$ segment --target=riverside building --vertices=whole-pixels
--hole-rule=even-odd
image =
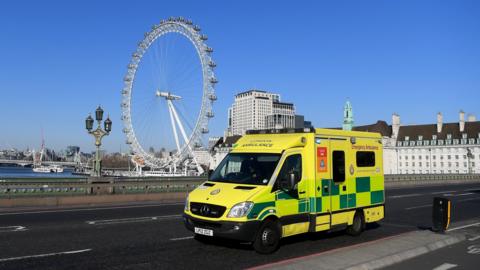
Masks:
[[[382,133],[382,140],[384,147],[384,174],[457,174],[480,173],[480,121],[476,121],[475,117],[471,114],[465,121],[465,113],[460,110],[459,117],[459,121],[452,123],[443,123],[443,114],[437,113],[437,122],[433,124],[415,125],[401,125],[399,114],[392,114],[392,125],[388,125],[385,121],[379,121],[372,125],[354,127],[353,130],[377,132]]]
[[[235,97],[233,105],[229,108],[228,115],[228,127],[225,136],[244,135],[247,130],[269,129],[278,128],[295,128],[304,127],[303,117],[295,115],[295,108],[292,103],[280,102],[280,94],[271,93],[261,90],[249,90],[249,91],[238,93]]]

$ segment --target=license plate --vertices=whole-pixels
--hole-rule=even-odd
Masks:
[[[195,227],[194,230],[195,233],[198,234],[208,236],[213,236],[213,230],[206,229]]]

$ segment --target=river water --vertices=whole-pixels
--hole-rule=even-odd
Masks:
[[[86,177],[84,176],[72,175],[73,169],[69,168],[65,168],[63,173],[37,173],[33,172],[32,168],[24,167],[7,167],[0,166],[0,178],[71,178]]]

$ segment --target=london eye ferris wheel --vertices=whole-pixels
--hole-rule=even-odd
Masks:
[[[139,42],[129,64],[122,92],[122,118],[126,140],[134,156],[134,162],[156,169],[176,168],[189,165],[195,167],[199,174],[203,172],[195,154],[197,149],[203,149],[205,134],[209,133],[208,122],[213,117],[212,104],[217,99],[214,88],[217,81],[214,72],[216,65],[212,58],[213,49],[206,44],[207,36],[201,33],[201,29],[189,20],[179,17],[161,21],[145,34],[143,40]]]

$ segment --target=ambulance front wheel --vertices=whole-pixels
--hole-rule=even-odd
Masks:
[[[258,232],[253,243],[253,247],[255,251],[261,254],[268,254],[272,253],[278,249],[280,244],[280,240],[281,236],[277,220],[275,221],[268,220],[263,223]]]
[[[362,213],[357,211],[354,216],[353,220],[352,225],[348,226],[347,228],[347,232],[349,235],[356,236],[360,235],[365,228],[365,221],[364,217]]]

